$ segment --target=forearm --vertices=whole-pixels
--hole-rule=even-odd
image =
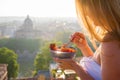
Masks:
[[[81,67],[80,65],[76,64],[74,68],[76,69],[74,69],[76,73],[80,78],[82,80],[95,80]]]
[[[89,46],[87,45],[83,47],[79,47],[79,48],[83,54],[83,55],[87,57],[92,56],[93,56],[93,52]]]

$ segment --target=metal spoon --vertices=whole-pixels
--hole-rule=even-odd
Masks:
[[[71,43],[75,37],[74,37],[67,42],[68,43],[63,44],[62,48],[63,47],[66,47],[71,44]]]

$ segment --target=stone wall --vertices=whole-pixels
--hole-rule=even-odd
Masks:
[[[8,79],[7,76],[7,64],[0,64],[0,80],[7,80]]]

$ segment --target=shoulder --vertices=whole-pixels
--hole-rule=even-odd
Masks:
[[[120,78],[119,74],[120,76],[120,61],[119,63],[120,59],[120,42],[118,41],[110,41],[108,42],[103,42],[101,45],[101,53],[100,57],[101,55],[101,60],[102,74],[103,80],[118,80],[116,79]]]
[[[101,49],[102,55],[111,56],[120,55],[120,41],[117,41],[113,40],[115,41],[103,42],[101,44]]]

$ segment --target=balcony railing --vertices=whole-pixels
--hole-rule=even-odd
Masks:
[[[7,80],[7,64],[0,64],[0,80]]]

